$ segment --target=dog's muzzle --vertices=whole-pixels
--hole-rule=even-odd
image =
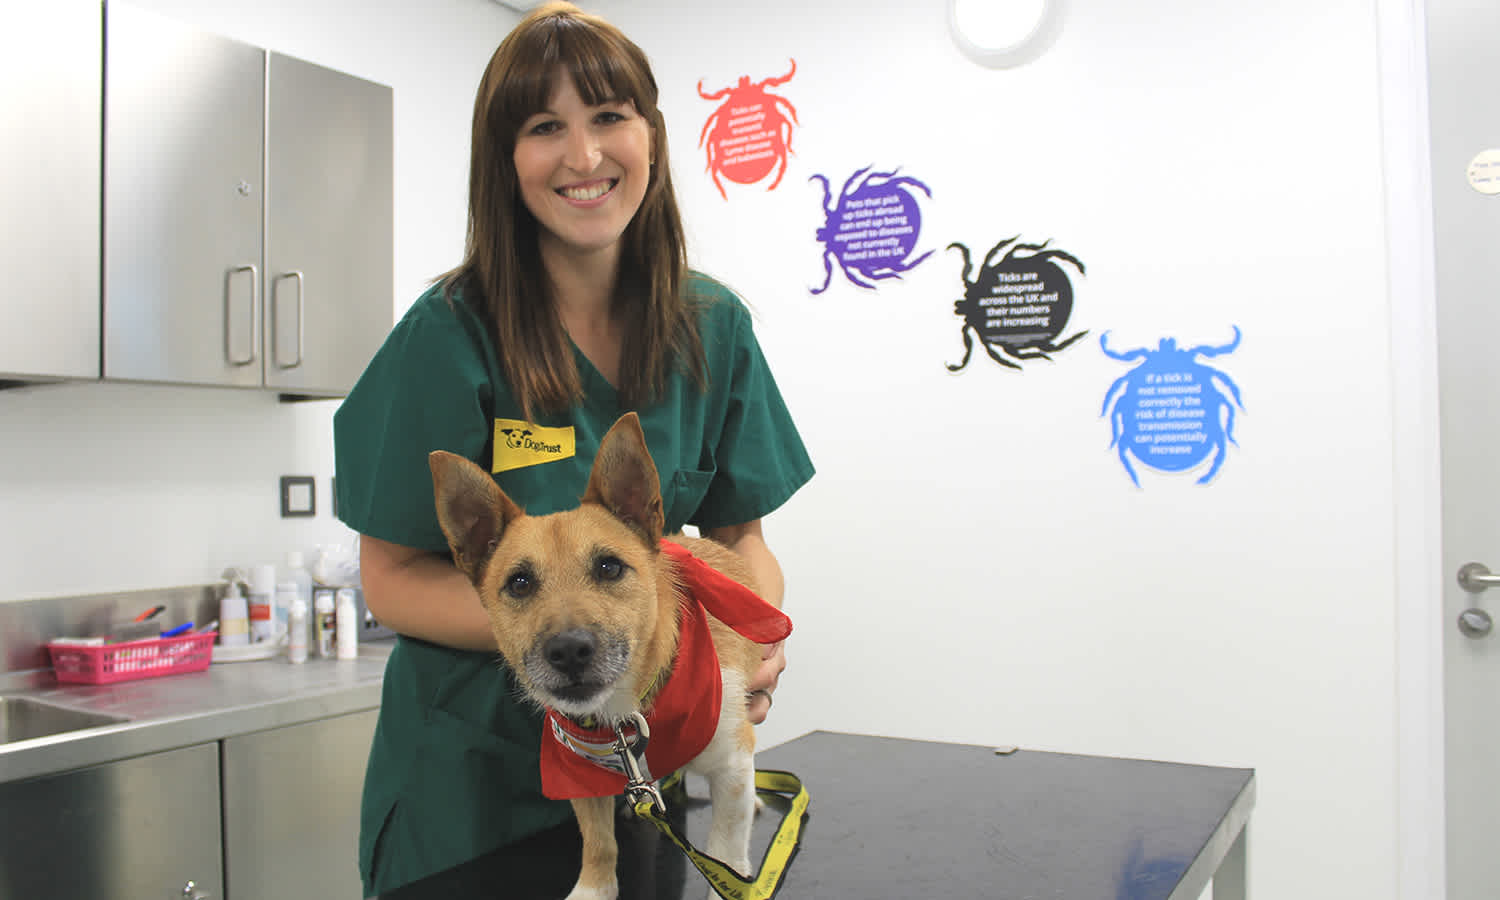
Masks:
[[[610,689],[626,670],[629,657],[628,645],[624,641],[611,639],[608,635],[586,627],[573,627],[556,633],[540,641],[526,657],[526,669],[533,686],[547,696],[537,697],[546,705],[557,705],[550,701],[559,700],[571,704],[586,704]]]

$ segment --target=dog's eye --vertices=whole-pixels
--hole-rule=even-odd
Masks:
[[[602,556],[594,562],[594,576],[601,581],[615,581],[621,578],[625,572],[626,566],[619,558],[612,556]]]
[[[519,571],[509,576],[504,585],[504,591],[514,599],[524,599],[530,596],[536,589],[536,581],[529,572]]]

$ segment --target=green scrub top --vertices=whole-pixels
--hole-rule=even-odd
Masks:
[[[446,554],[449,549],[436,518],[427,454],[436,448],[455,452],[489,468],[505,493],[535,516],[574,507],[584,490],[600,439],[624,410],[614,389],[575,346],[584,397],[576,407],[526,424],[499,367],[492,335],[477,312],[456,295],[450,304],[437,285],[421,296],[394,328],[334,417],[338,515],[351,529],[382,540]],[[539,774],[540,712],[518,702],[514,678],[495,654],[460,651],[402,635],[387,662],[380,715],[367,767],[362,806],[359,863],[367,895],[389,891],[569,820],[571,804],[542,797]],[[700,390],[692,378],[674,370],[660,399],[637,412],[660,475],[667,531],[691,524],[707,529],[755,520],[774,510],[811,478],[814,470],[751,329],[750,317],[740,300],[721,284],[694,272],[687,293],[696,302],[708,371],[708,389]]]

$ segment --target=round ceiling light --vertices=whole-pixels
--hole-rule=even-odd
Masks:
[[[1014,67],[1033,60],[1046,50],[1055,39],[1061,23],[1063,0],[948,0],[949,27],[954,41],[965,55],[979,64],[994,68]]]

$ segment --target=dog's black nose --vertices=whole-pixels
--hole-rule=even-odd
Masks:
[[[585,628],[574,628],[560,633],[550,638],[544,645],[544,654],[548,664],[558,671],[570,677],[577,677],[585,671],[592,661],[597,649],[597,642],[593,633]]]

